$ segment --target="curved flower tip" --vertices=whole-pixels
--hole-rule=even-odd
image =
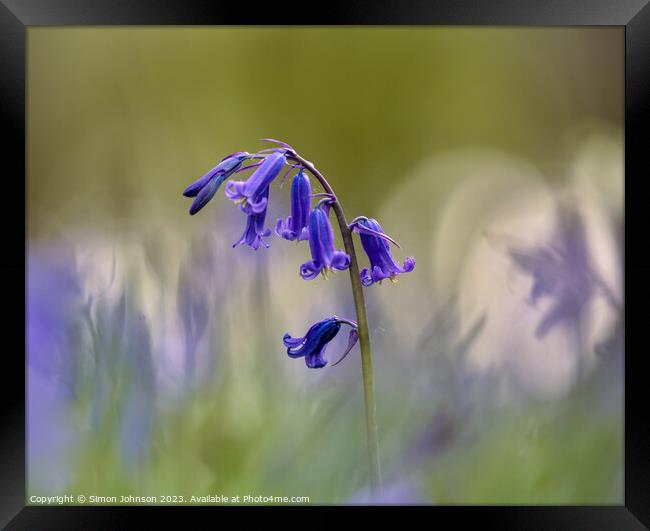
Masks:
[[[385,235],[381,227],[377,221],[371,218],[358,218],[357,225],[357,229],[364,249],[370,262],[370,268],[365,268],[361,270],[360,277],[362,284],[367,287],[377,282],[381,283],[382,280],[388,279],[395,283],[399,274],[411,272],[415,267],[415,259],[411,257],[406,258],[402,267],[393,259],[388,243],[384,237]]]
[[[356,232],[360,234],[372,235],[377,236],[393,244],[399,248],[400,246],[397,242],[386,234],[380,231],[374,230],[370,228],[369,219],[364,216],[360,216],[355,218],[349,226],[350,230]]]
[[[239,169],[244,161],[251,156],[246,152],[236,152],[226,157],[217,165],[199,179],[186,188],[183,192],[184,197],[196,197],[190,208],[190,214],[193,215],[203,208],[212,198],[223,182]]]
[[[334,234],[329,220],[327,204],[320,204],[310,212],[308,234],[312,260],[301,265],[300,270],[300,274],[303,279],[308,280],[315,279],[321,272],[326,278],[329,271],[333,269],[340,270],[344,270],[348,268],[350,264],[350,258],[348,254],[341,250],[336,250],[334,246]]]
[[[356,334],[356,324],[352,321],[332,316],[316,323],[310,327],[305,336],[294,338],[287,333],[283,337],[284,344],[287,348],[287,353],[289,357],[294,358],[304,357],[308,368],[321,368],[327,365],[324,355],[327,345],[338,333],[342,324],[347,324],[353,328]],[[335,363],[339,363],[349,352],[356,343],[351,332],[348,347],[340,360]]]
[[[263,197],[263,192],[271,183],[280,172],[286,163],[286,159],[283,153],[276,152],[267,156],[253,174],[245,181],[230,181],[226,187],[225,192],[227,197],[238,205],[241,210],[247,214],[259,214],[267,208],[267,199]]]
[[[301,170],[295,176],[292,182],[291,193],[291,214],[286,220],[283,227],[282,219],[278,220],[275,233],[279,236],[290,241],[299,240],[304,240],[308,238],[308,228],[309,214],[311,202],[311,184],[308,176]]]
[[[293,150],[293,149],[288,143],[278,140],[270,138],[262,138],[261,141],[265,141],[267,142],[279,144],[285,148]]]
[[[355,345],[358,341],[359,337],[357,328],[353,327],[350,331],[348,339],[348,344],[346,349],[340,358],[332,366],[338,365],[340,363],[344,360]]]

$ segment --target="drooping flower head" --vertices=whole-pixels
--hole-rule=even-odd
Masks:
[[[334,246],[334,235],[332,227],[329,220],[329,203],[332,199],[324,199],[310,212],[309,219],[309,241],[312,258],[313,259],[301,265],[300,270],[300,274],[303,279],[308,280],[314,279],[321,271],[325,277],[330,269],[344,270],[350,266],[350,258],[348,254],[341,250],[336,250]]]
[[[264,158],[264,160],[251,176],[245,181],[230,181],[226,187],[225,192],[227,197],[238,205],[241,210],[247,214],[259,214],[266,210],[268,202],[268,197],[263,196],[271,183],[280,172],[286,163],[286,159],[284,153],[280,152],[274,152]]]
[[[266,208],[259,213],[248,214],[246,227],[242,236],[238,241],[233,244],[233,248],[244,243],[257,251],[261,243],[267,248],[270,246],[262,239],[271,235],[271,229],[264,229],[264,225],[266,216]],[[260,200],[268,201],[270,187],[268,185],[260,196]]]
[[[291,193],[291,214],[286,220],[283,227],[283,219],[278,219],[275,231],[278,236],[291,241],[308,239],[308,225],[311,201],[311,195],[312,191],[309,177],[302,170],[297,173],[292,182]]]
[[[411,257],[406,258],[402,267],[395,261],[391,254],[389,244],[380,225],[376,220],[371,218],[359,217],[354,220],[352,225],[355,231],[359,233],[362,245],[367,255],[370,262],[370,269],[364,268],[360,271],[360,276],[362,284],[367,287],[376,282],[380,282],[385,279],[389,279],[394,283],[398,275],[412,271],[415,266],[415,259]]]
[[[348,324],[351,328],[347,349],[341,357],[339,361],[346,357],[349,352],[356,343],[358,339],[357,326],[355,322],[334,316],[325,319],[317,323],[310,327],[305,336],[294,338],[287,333],[283,337],[284,344],[287,348],[287,354],[292,358],[304,357],[307,367],[312,368],[322,368],[328,363],[323,357],[328,344],[338,333],[342,324]]]
[[[236,152],[226,157],[216,166],[209,171],[199,179],[186,188],[182,194],[186,197],[195,197],[189,212],[192,216],[200,210],[211,200],[223,182],[239,169],[244,161],[252,156],[246,152]]]

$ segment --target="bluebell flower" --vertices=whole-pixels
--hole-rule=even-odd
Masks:
[[[213,197],[223,182],[239,169],[244,161],[250,158],[250,154],[246,152],[236,152],[226,157],[216,166],[209,171],[199,179],[186,188],[182,194],[186,197],[195,197],[189,211],[191,215],[195,214],[205,206]]]
[[[268,202],[268,197],[263,196],[271,183],[280,172],[286,163],[285,153],[275,152],[267,156],[260,165],[246,181],[230,181],[226,187],[225,193],[228,198],[237,204],[241,210],[247,214],[259,214],[266,210]]]
[[[238,241],[233,244],[233,248],[244,243],[257,251],[261,242],[267,249],[269,246],[263,239],[264,237],[268,237],[271,233],[270,229],[264,229],[264,225],[266,216],[266,208],[259,213],[252,213],[248,215],[246,227],[242,236]],[[259,199],[268,202],[269,192],[269,186],[267,186],[264,191],[260,194]]]
[[[138,312],[136,308],[132,308],[126,322],[125,342],[123,346],[124,352],[124,367],[126,374],[124,392],[125,403],[121,412],[122,416],[120,423],[120,446],[122,462],[127,472],[131,474],[136,472],[135,467],[142,464],[148,456],[153,429],[155,424],[156,400],[156,378],[154,365],[152,359],[151,336],[148,326],[143,315]]]
[[[198,345],[207,327],[209,310],[208,295],[206,288],[206,273],[202,271],[201,262],[206,259],[202,256],[197,260],[191,260],[181,265],[178,279],[177,294],[177,309],[183,328],[185,343],[185,380],[188,387],[193,384],[195,373],[196,360]]]
[[[398,274],[407,273],[413,270],[415,266],[415,259],[411,257],[406,258],[402,268],[392,257],[387,239],[391,241],[383,232],[382,228],[376,220],[371,218],[360,217],[355,219],[352,225],[355,231],[359,233],[362,245],[367,255],[370,262],[370,269],[364,267],[360,273],[360,278],[363,285],[367,287],[376,282],[381,283],[382,280],[389,279],[394,283]]]
[[[351,328],[350,337],[347,349],[342,356],[339,361],[346,357],[349,352],[356,343],[358,338],[357,329],[357,325],[355,322],[334,316],[325,319],[311,326],[307,333],[302,337],[293,338],[287,332],[283,338],[284,345],[287,347],[287,354],[292,358],[304,357],[308,368],[321,368],[327,365],[327,361],[323,357],[328,344],[338,333],[342,324],[348,324]]]
[[[328,199],[320,202],[311,212],[309,218],[309,241],[312,258],[313,259],[301,265],[300,270],[301,277],[306,280],[310,280],[315,278],[321,272],[325,277],[330,269],[344,270],[350,266],[350,258],[348,254],[341,250],[335,250],[334,245],[334,235],[329,219],[329,210]]]
[[[297,173],[292,182],[291,193],[291,216],[287,217],[286,221],[283,229],[283,219],[278,219],[275,231],[278,236],[291,241],[308,239],[308,224],[311,201],[311,195],[312,191],[309,177],[302,170]]]

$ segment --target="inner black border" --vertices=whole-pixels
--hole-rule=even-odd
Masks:
[[[650,437],[644,417],[649,395],[644,360],[649,354],[638,331],[636,338],[632,332],[649,324],[650,262],[644,262],[645,230],[648,208],[647,181],[650,177],[644,155],[650,146],[650,7],[647,0],[496,0],[480,2],[472,0],[332,2],[306,9],[306,4],[273,3],[264,8],[246,3],[200,0],[0,0],[0,118],[4,130],[2,176],[4,204],[0,211],[3,238],[0,256],[4,317],[2,321],[2,376],[0,390],[2,475],[0,481],[0,524],[10,529],[112,529],[129,527],[135,513],[148,519],[163,512],[168,522],[172,512],[166,507],[99,507],[25,507],[25,423],[24,350],[26,218],[25,213],[25,48],[27,26],[150,25],[302,25],[397,24],[402,25],[625,26],[625,480],[625,506],[595,507],[504,506],[460,507],[327,507],[337,516],[347,516],[353,511],[374,509],[386,515],[392,510],[432,511],[430,526],[453,522],[454,526],[476,525],[498,529],[527,529],[614,530],[643,529],[650,525]],[[297,510],[308,525],[313,507],[270,508],[219,507],[240,516],[246,508],[258,512]],[[183,507],[183,519],[200,508]]]

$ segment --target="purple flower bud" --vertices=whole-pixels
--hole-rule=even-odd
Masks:
[[[275,231],[278,236],[291,241],[308,239],[308,224],[312,190],[309,177],[301,170],[297,173],[292,182],[291,195],[291,216],[287,217],[284,228],[282,226],[283,219],[278,219]]]
[[[226,157],[216,166],[184,190],[183,195],[187,197],[196,197],[190,208],[190,214],[194,215],[210,201],[223,182],[235,172],[250,155],[245,152],[236,152]]]
[[[246,227],[242,237],[232,245],[235,247],[244,243],[255,250],[257,250],[262,243],[267,249],[270,246],[261,238],[270,236],[271,232],[269,229],[264,230],[264,224],[266,216],[266,208],[259,213],[248,214]],[[259,197],[265,201],[268,201],[269,193],[269,185]]]
[[[312,258],[313,259],[301,265],[300,270],[300,274],[303,279],[308,280],[314,279],[321,271],[325,277],[330,269],[344,270],[350,266],[350,258],[348,254],[340,250],[335,250],[334,245],[334,235],[329,219],[329,208],[327,204],[328,199],[320,202],[318,206],[311,211],[309,219],[309,241]]]
[[[258,214],[266,210],[267,204],[267,198],[263,197],[264,192],[282,169],[286,161],[284,153],[276,152],[267,156],[262,163],[246,181],[232,181],[227,184],[225,192],[227,197],[238,205],[241,210],[247,214]]]
[[[393,258],[390,251],[389,244],[384,237],[374,235],[374,233],[383,235],[383,231],[376,219],[358,218],[359,220],[355,229],[359,234],[362,245],[370,261],[370,271],[366,268],[362,269],[360,273],[360,278],[363,285],[367,287],[376,282],[380,282],[387,278],[394,282],[399,274],[410,272],[415,268],[415,259],[409,256],[405,260],[402,268]],[[373,232],[368,232],[363,229],[368,229]]]
[[[326,319],[312,325],[304,337],[292,338],[287,332],[283,338],[284,345],[287,347],[287,354],[292,358],[304,357],[308,368],[323,368],[327,363],[323,356],[328,343],[338,334],[342,324],[347,324],[356,330],[357,324],[351,321],[334,316]],[[346,350],[345,357],[356,341]]]

